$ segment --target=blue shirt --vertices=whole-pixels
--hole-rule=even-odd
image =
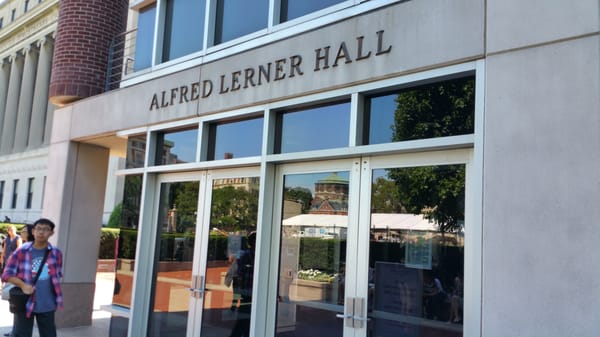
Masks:
[[[37,281],[34,287],[35,287],[36,301],[34,305],[33,312],[40,313],[50,312],[56,310],[56,295],[54,291],[52,282],[48,272],[49,270],[47,262],[45,262]],[[40,249],[32,248],[31,252],[32,260],[32,276],[35,278],[46,249]]]

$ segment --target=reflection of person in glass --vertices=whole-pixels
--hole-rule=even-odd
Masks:
[[[237,262],[237,278],[240,296],[240,298],[236,322],[229,337],[249,337],[250,321],[253,281],[254,253],[256,237],[256,233],[253,232],[248,235],[245,248],[241,250]]]
[[[441,318],[443,313],[443,308],[446,297],[447,297],[440,280],[430,271],[425,271],[423,274],[423,302],[424,316],[429,319],[437,320]]]

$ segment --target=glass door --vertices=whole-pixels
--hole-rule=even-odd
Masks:
[[[260,182],[258,169],[243,169],[208,172],[206,176],[206,188],[202,221],[202,238],[199,271],[203,291],[201,301],[202,305],[196,318],[200,324],[193,336],[210,337],[249,337],[254,280],[255,250],[256,241]]]
[[[361,306],[358,317],[366,317],[365,321],[359,320],[358,336],[389,337],[403,336],[410,337],[463,337],[465,256],[465,186],[470,152],[461,150],[435,153],[363,159],[360,200],[361,218],[361,231],[358,247],[360,258],[357,277],[357,295],[354,306]]]
[[[215,337],[248,336],[253,286],[254,244],[257,227],[259,179],[257,169],[206,171],[194,173],[166,175],[159,178],[156,217],[158,223],[156,239],[155,265],[153,275],[151,308],[148,327],[148,336],[172,337],[191,336]]]
[[[318,336],[339,337],[348,335],[348,327],[344,326],[343,315],[346,297],[354,295],[354,280],[347,276],[355,273],[356,250],[349,246],[349,242],[356,241],[357,227],[357,208],[353,206],[352,200],[358,200],[359,160],[346,160],[305,164],[288,165],[279,167],[277,187],[281,209],[277,225],[279,247],[278,254],[275,337],[311,337]]]
[[[187,336],[193,322],[189,318],[194,306],[198,278],[195,265],[197,258],[197,243],[199,204],[201,174],[175,174],[162,176],[158,179],[157,202],[155,210],[156,228],[154,265],[152,276],[151,305],[148,326],[148,336],[172,337]]]
[[[278,169],[276,189],[279,196],[276,202],[281,205],[276,222],[278,242],[277,259],[277,287],[274,323],[276,337],[348,336],[359,337],[458,337],[463,336],[465,263],[465,210],[466,183],[471,150],[452,150],[448,151],[361,158],[353,160],[282,165]]]

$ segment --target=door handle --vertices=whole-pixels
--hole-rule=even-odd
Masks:
[[[191,296],[198,299],[203,297],[204,292],[205,292],[203,283],[204,281],[204,277],[199,275],[193,275],[192,278],[192,286],[187,289],[191,292]]]
[[[345,303],[345,313],[341,314],[341,313],[336,314],[336,318],[340,318],[345,320],[345,326],[353,328],[363,328],[365,322],[370,321],[370,318],[363,317],[363,312],[365,308],[364,302],[365,304],[364,298],[357,298],[347,297]]]

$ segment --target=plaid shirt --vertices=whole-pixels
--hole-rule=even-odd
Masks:
[[[7,262],[2,275],[2,280],[6,282],[11,277],[16,277],[22,280],[27,284],[33,284],[32,267],[32,242],[28,242],[23,244],[20,248],[11,255]],[[58,308],[63,308],[63,297],[60,285],[60,281],[62,277],[62,253],[57,247],[53,247],[49,242],[48,247],[50,251],[46,262],[56,296],[56,303]],[[27,304],[27,317],[31,316],[36,300],[34,291]]]

